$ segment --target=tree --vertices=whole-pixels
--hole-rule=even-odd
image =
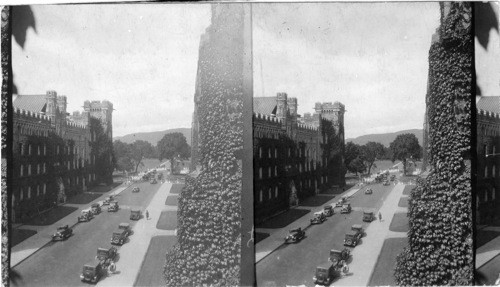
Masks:
[[[174,169],[174,159],[185,159],[189,158],[190,154],[190,148],[185,137],[182,133],[176,132],[174,133],[165,134],[163,138],[158,142],[157,147],[157,151],[159,160],[167,159],[170,161],[171,167],[172,173]]]
[[[361,153],[366,165],[368,169],[368,174],[370,174],[371,168],[376,166],[374,162],[384,156],[385,152],[385,148],[384,147],[381,143],[373,142],[368,142],[368,143],[362,146],[361,147]]]
[[[401,160],[403,164],[403,171],[406,176],[406,167],[408,159],[417,159],[421,157],[421,148],[415,135],[410,133],[405,133],[407,134],[402,134],[398,135],[394,141],[390,143],[390,148],[393,154],[392,161]]]
[[[349,166],[351,162],[352,161],[360,156],[361,152],[360,150],[360,146],[352,142],[348,142],[345,146],[345,156],[344,161],[345,165],[349,171]]]
[[[89,123],[90,129],[95,135],[95,140],[90,142],[91,151],[91,155],[95,157],[95,164],[97,180],[99,182],[103,182],[108,184],[112,183],[112,174],[115,167],[116,161],[113,151],[113,144],[112,139],[108,137],[104,130],[100,120],[95,118],[91,118]]]
[[[362,158],[358,157],[351,161],[347,167],[348,170],[358,175],[358,173],[362,173],[366,171],[366,166]]]
[[[135,172],[137,172],[137,170],[143,159],[149,157],[154,156],[154,150],[153,146],[149,142],[141,140],[136,140],[135,142],[130,145],[130,157],[133,162],[134,162],[135,166]]]

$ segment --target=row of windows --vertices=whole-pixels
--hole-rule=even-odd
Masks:
[[[38,155],[47,155],[47,147],[44,143],[43,148],[39,145],[36,146],[37,154]],[[23,143],[19,143],[19,152],[21,155],[25,155],[25,146]],[[27,150],[27,155],[33,155],[33,145],[29,144],[28,143]],[[80,152],[80,148],[74,145],[73,150],[73,154],[79,154]],[[64,147],[64,149],[63,153],[69,155],[70,153],[70,148],[68,147]],[[58,144],[56,147],[56,154],[59,155],[60,153],[60,147]],[[85,150],[83,150],[83,157],[85,157]]]
[[[277,186],[275,187],[274,188],[274,198],[273,195],[273,189],[271,186],[268,190],[267,195],[268,195],[264,200],[264,194],[265,194],[263,189],[260,189],[259,192],[258,199],[259,203],[261,203],[265,200],[277,199],[279,195],[279,191]],[[298,186],[301,189],[305,187],[311,188],[313,183],[314,182],[310,179],[304,181],[300,181]],[[326,184],[328,181],[328,177],[326,176],[322,176],[320,180],[322,185],[324,181]],[[317,188],[317,182],[315,182],[315,188]]]
[[[21,201],[26,197],[26,199],[31,199],[32,195],[32,187],[30,186],[26,187],[28,188],[21,188],[20,191],[19,196],[19,200]],[[37,197],[41,195],[40,194],[41,192],[44,196],[46,193],[46,191],[47,187],[45,183],[42,185],[35,185],[37,186],[33,188],[34,191],[36,191],[36,195]],[[12,205],[14,206],[16,198],[14,193],[14,195],[12,197]]]
[[[307,149],[305,153],[303,153],[303,150],[299,148],[298,151],[298,157],[302,157],[304,154],[308,159],[310,156],[310,151],[308,150]],[[268,158],[273,158],[272,149],[272,148],[267,148]],[[263,148],[261,147],[259,147],[259,158],[263,159]],[[278,158],[278,148],[274,148],[274,158]],[[288,148],[288,155],[290,158],[291,154],[291,148]],[[316,151],[313,151],[313,157],[316,158]]]
[[[23,127],[18,125],[17,128],[18,134],[30,135],[43,136],[48,137],[49,130],[41,130],[34,127]]]
[[[491,200],[491,201],[495,201],[496,197],[496,189],[494,188],[493,187],[490,193],[487,189],[486,189],[484,193],[484,202],[487,202]],[[480,199],[478,194],[477,197],[477,202],[480,202]]]
[[[274,188],[274,198],[273,195],[273,188],[269,188],[268,191],[266,200],[277,199],[279,195],[279,191],[277,186],[275,187]],[[263,199],[264,193],[262,189],[259,192],[259,202],[262,203],[264,199],[264,197]]]
[[[301,164],[297,164],[296,167],[298,168],[299,172],[307,172],[313,170],[314,170],[315,166],[313,163],[309,162],[308,161],[305,165]],[[267,171],[268,178],[273,176],[273,171],[272,167],[268,167],[268,173]],[[263,177],[263,173],[264,169],[262,167],[260,168],[259,169],[259,179],[262,179]],[[278,176],[278,170],[277,166],[274,166],[274,176]],[[304,169],[303,167],[304,165]]]
[[[487,165],[486,167],[485,165],[484,173],[484,177],[486,178],[491,177],[496,177],[500,175],[498,174],[497,173],[496,167],[494,164],[490,170]],[[491,174],[488,172],[491,171]]]
[[[82,160],[73,159],[72,161],[68,161],[64,164],[68,170],[74,169],[81,168],[85,166],[85,162]],[[37,164],[36,167],[36,173],[34,174],[43,174],[47,172],[46,169],[46,163],[42,163],[44,164]],[[27,166],[27,171],[26,175],[30,176],[32,173],[32,165],[30,164],[28,165]],[[25,174],[25,166],[21,164],[20,167],[20,176],[24,176]],[[92,158],[94,165],[95,163],[95,156],[93,156]]]
[[[493,144],[491,147],[491,148],[487,145],[485,144],[483,147],[483,151],[484,155],[483,153],[484,156],[488,155],[492,155],[496,154],[496,146]]]

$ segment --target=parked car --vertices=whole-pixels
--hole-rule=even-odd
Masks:
[[[112,246],[109,248],[98,248],[97,251],[96,259],[100,261],[102,261],[101,262],[105,268],[107,268],[111,262],[115,260],[118,253],[116,247]]]
[[[141,218],[141,214],[142,214],[141,210],[137,210],[133,209],[132,208],[130,216],[130,220],[139,220]]]
[[[345,234],[344,245],[344,246],[348,246],[355,247],[357,246],[361,237],[361,234],[355,231],[353,231],[351,230]]]
[[[305,236],[305,231],[304,231],[299,227],[300,228],[290,230],[289,236],[285,237],[285,243],[294,243],[298,242],[304,238]]]
[[[100,211],[102,211],[99,203],[95,203],[91,204],[91,210],[93,215],[97,215],[98,214],[102,212]]]
[[[375,213],[372,211],[364,211],[363,214],[363,221],[366,222],[370,222],[374,220],[375,220]]]
[[[396,175],[391,175],[390,180],[390,181],[394,181],[396,177]]]
[[[117,212],[119,208],[118,202],[116,201],[112,201],[111,200],[110,205],[108,208],[108,212]]]
[[[111,201],[112,202],[114,198],[113,196],[109,196],[105,198],[103,202],[103,205],[109,205]]]
[[[390,185],[390,182],[387,180],[386,179],[383,183],[384,186],[386,186]]]
[[[79,216],[78,217],[78,222],[87,222],[91,220],[94,217],[92,213],[91,209],[86,209],[81,211],[81,215]]]
[[[344,203],[341,208],[341,211],[339,212],[344,213],[350,213],[352,211],[351,204],[349,203]]]
[[[330,250],[330,254],[329,261],[331,261],[335,267],[336,266],[337,266],[348,260],[351,255],[351,251],[349,248],[345,248],[342,250],[336,250],[334,249]]]
[[[372,194],[373,192],[374,191],[370,188],[367,188],[364,193],[367,194]]]
[[[336,276],[336,271],[334,266],[330,264],[323,266],[318,266],[316,269],[315,275],[313,279],[314,284],[324,285],[329,286],[333,280]]]
[[[326,216],[332,216],[334,213],[334,209],[332,205],[326,205],[325,207],[324,205],[323,214]]]
[[[347,201],[347,196],[343,196],[343,198],[342,196],[340,200],[339,198],[339,200],[336,204],[335,206],[338,207],[342,207],[343,203]]]
[[[326,217],[323,212],[319,211],[321,212],[315,212],[312,219],[310,219],[311,224],[319,224],[325,221],[326,219]]]
[[[131,231],[130,224],[128,223],[120,223],[118,229],[127,231],[127,232],[126,236],[130,236],[128,235],[132,234],[132,229]]]
[[[105,268],[101,262],[101,261],[96,260],[96,261],[86,264],[83,267],[83,271],[81,275],[80,276],[81,280],[86,282],[97,283],[100,279],[106,273]]]
[[[114,231],[111,239],[111,244],[118,245],[122,245],[125,243],[128,236],[128,232],[127,231],[122,229],[119,229]]]
[[[57,228],[57,231],[52,235],[52,239],[53,241],[64,240],[68,238],[73,234],[73,230],[67,225],[65,225]]]
[[[151,178],[150,183],[151,184],[156,184],[157,182],[156,178],[152,177],[154,178]]]
[[[134,187],[132,190],[133,193],[139,192],[140,190],[140,188],[138,187]]]

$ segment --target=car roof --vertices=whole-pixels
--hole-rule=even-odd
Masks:
[[[130,224],[128,223],[120,223],[119,226],[130,226]]]
[[[356,234],[356,232],[352,231],[348,231],[344,234],[346,235],[355,236]]]
[[[352,228],[362,228],[362,225],[360,224],[356,224],[352,225]]]
[[[315,212],[314,215],[322,215],[323,214],[320,210],[319,212]]]
[[[127,231],[124,230],[118,229],[114,231],[113,234],[121,234]]]

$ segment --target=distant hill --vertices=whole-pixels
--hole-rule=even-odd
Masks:
[[[345,142],[352,142],[359,145],[363,145],[371,141],[380,143],[389,148],[390,143],[395,140],[398,135],[406,133],[410,133],[415,134],[418,140],[421,147],[423,143],[423,129],[412,129],[410,130],[405,130],[392,133],[376,134],[363,135],[353,139],[346,139]]]
[[[179,128],[177,129],[171,129],[163,131],[149,132],[143,132],[131,134],[119,137],[114,137],[112,141],[119,140],[125,143],[132,143],[137,140],[143,140],[149,142],[154,146],[158,145],[157,144],[165,134],[177,132],[181,133],[186,137],[187,143],[191,146],[191,128]]]

